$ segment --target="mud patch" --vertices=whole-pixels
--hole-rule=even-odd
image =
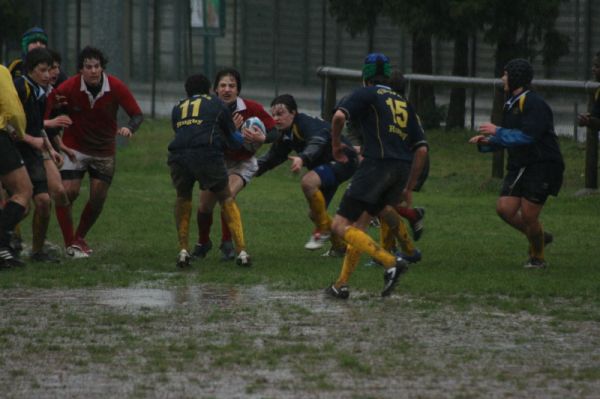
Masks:
[[[261,286],[239,288],[202,285],[172,289],[150,288],[78,290],[5,290],[0,293],[0,387],[3,397],[75,397],[88,398],[123,397],[334,398],[465,397],[593,398],[600,392],[600,324],[592,317],[569,322],[552,316],[553,308],[535,315],[528,312],[510,313],[475,305],[461,310],[440,302],[399,295],[383,300],[358,292],[347,302],[327,300],[318,292],[280,292]],[[563,300],[551,305],[562,310],[580,306]]]

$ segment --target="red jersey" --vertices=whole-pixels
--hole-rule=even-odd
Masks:
[[[63,143],[69,147],[87,155],[102,157],[114,156],[116,148],[117,120],[117,112],[120,105],[130,117],[143,114],[132,94],[122,81],[113,76],[104,74],[102,88],[94,99],[87,88],[80,73],[65,81],[51,92],[45,113],[48,116],[55,101],[55,95],[65,96],[67,101],[66,112],[73,122],[71,126],[65,128],[63,136]]]
[[[266,112],[264,108],[260,103],[250,100],[237,97],[236,109],[233,112],[239,113],[243,118],[245,120],[251,117],[257,117],[264,123],[267,132],[275,127],[275,123],[271,116]],[[226,159],[237,161],[250,159],[255,153],[247,150],[243,147],[237,150],[226,148],[224,152]]]

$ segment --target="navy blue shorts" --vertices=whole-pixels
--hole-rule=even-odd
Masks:
[[[191,196],[195,182],[199,182],[201,190],[209,190],[216,193],[222,191],[228,184],[228,174],[223,157],[211,157],[191,151],[190,152],[174,153],[170,153],[168,163],[173,184],[177,191],[178,195],[187,196]]]
[[[356,152],[346,154],[349,158],[348,162],[344,163],[334,161],[317,166],[312,170],[321,178],[321,185],[320,189],[323,194],[326,201],[326,205],[328,206],[336,191],[340,184],[350,179],[355,172],[358,166],[358,160]]]
[[[17,149],[13,141],[6,132],[0,131],[0,175],[3,176],[23,166],[24,166],[24,162],[19,151]]]
[[[353,222],[357,220],[364,211],[368,212],[371,216],[375,216],[387,205],[394,205],[399,202],[410,173],[411,163],[395,159],[375,159],[365,158],[360,164],[352,179],[342,199],[337,213]]]
[[[557,162],[546,162],[529,165],[522,170],[509,170],[503,182],[503,186],[501,190],[500,196],[522,197],[533,203],[540,204],[544,204],[549,195],[556,196],[560,190],[563,180],[564,164]]]

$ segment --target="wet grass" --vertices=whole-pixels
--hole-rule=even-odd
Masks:
[[[212,236],[215,246],[206,259],[196,262],[191,270],[177,271],[173,265],[177,251],[172,210],[174,195],[166,164],[166,146],[172,135],[166,121],[147,121],[139,135],[119,151],[117,173],[103,213],[87,239],[96,252],[89,260],[65,261],[59,265],[30,264],[26,268],[1,273],[0,288],[27,287],[47,288],[126,287],[138,284],[154,284],[181,285],[204,282],[247,285],[266,284],[283,290],[308,290],[322,288],[335,279],[342,260],[319,257],[320,253],[304,251],[303,246],[312,229],[306,217],[307,208],[299,187],[299,177],[291,174],[286,164],[253,181],[239,196],[248,246],[255,264],[249,271],[221,261],[218,251],[219,225],[216,212]],[[600,255],[600,249],[595,240],[600,201],[597,196],[577,197],[573,194],[583,186],[583,146],[568,140],[561,140],[567,164],[565,184],[559,197],[550,199],[542,215],[546,230],[554,233],[556,240],[547,250],[548,270],[527,271],[520,266],[526,259],[527,244],[524,238],[500,221],[493,210],[500,182],[490,178],[491,163],[488,155],[480,154],[465,142],[471,133],[464,131],[449,132],[429,132],[432,162],[431,174],[423,192],[415,195],[415,203],[427,209],[425,234],[419,245],[425,259],[406,276],[400,289],[404,292],[434,299],[453,298],[457,306],[465,306],[463,295],[477,302],[497,301],[504,309],[525,310],[523,300],[562,297],[598,302],[600,298],[600,270],[595,264]],[[375,294],[380,288],[380,271],[360,266],[351,281],[351,285]],[[52,241],[60,243],[57,223],[53,220],[49,235]],[[75,208],[81,209],[87,194],[85,186]],[[191,230],[191,244],[197,236],[194,219]],[[332,213],[343,190],[339,191],[331,207]],[[24,225],[25,237],[29,237],[29,219]]]
[[[581,398],[594,391],[600,380],[594,334],[600,321],[600,248],[596,243],[600,197],[574,197],[583,184],[583,147],[566,139],[561,143],[568,164],[565,185],[559,197],[550,200],[542,216],[546,228],[555,234],[555,242],[546,250],[550,268],[540,271],[523,270],[527,247],[525,239],[502,223],[493,211],[500,182],[490,178],[491,160],[466,144],[469,132],[429,132],[433,170],[423,192],[415,195],[415,203],[427,208],[426,231],[419,245],[425,257],[403,278],[394,297],[380,301],[381,269],[366,267],[364,258],[351,279],[352,298],[347,303],[311,301],[326,286],[337,277],[342,259],[322,258],[319,253],[302,249],[312,230],[297,176],[290,174],[287,164],[253,181],[239,197],[249,250],[255,262],[249,270],[219,260],[219,224],[216,212],[212,235],[215,247],[204,260],[195,262],[190,270],[177,270],[174,265],[177,249],[172,207],[174,196],[166,164],[166,147],[171,135],[166,121],[147,121],[135,140],[119,150],[117,174],[102,216],[87,238],[95,252],[90,259],[51,265],[30,264],[25,268],[0,272],[0,289],[8,295],[0,298],[4,318],[0,326],[0,342],[6,354],[0,357],[0,386],[10,386],[13,393],[44,392],[54,381],[48,363],[65,375],[89,376],[109,381],[112,396],[142,397],[174,395],[160,387],[171,387],[177,397],[233,397],[227,386],[243,386],[243,397],[294,397],[297,391],[304,397],[394,397],[401,384],[409,384],[411,397],[482,397],[495,391],[484,384],[503,387],[506,398],[527,391],[531,397],[546,397],[542,384],[557,384],[556,398],[568,391]],[[150,304],[133,309],[97,300],[94,291],[121,287],[173,289],[175,306],[164,309]],[[208,284],[217,291],[202,296],[194,288]],[[52,242],[61,242],[55,220],[49,233]],[[27,385],[30,391],[13,388],[12,379]],[[90,387],[83,386],[84,397],[98,397]],[[76,207],[80,210],[87,195],[84,189]],[[341,195],[341,189],[331,205],[332,213]],[[56,396],[79,396],[59,390]],[[24,226],[25,237],[29,237],[29,220]],[[126,396],[116,387],[128,385]],[[46,292],[47,298],[37,299],[37,292]],[[198,234],[192,226],[192,243]]]

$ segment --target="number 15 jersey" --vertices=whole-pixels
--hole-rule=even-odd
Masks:
[[[336,108],[345,113],[348,120],[352,120],[361,129],[363,138],[363,148],[362,153],[365,158],[378,159],[397,159],[411,162],[413,157],[413,150],[422,145],[427,145],[425,135],[416,112],[404,97],[386,86],[378,85],[359,88],[341,100]]]

